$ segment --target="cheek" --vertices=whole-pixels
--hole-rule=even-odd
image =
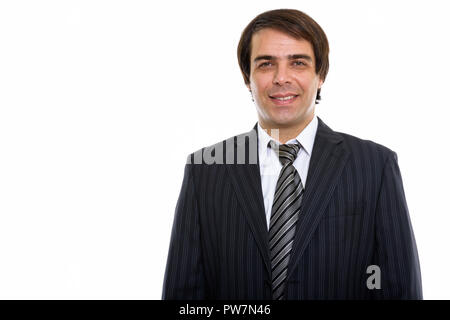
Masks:
[[[259,96],[263,96],[265,93],[266,87],[266,83],[260,79],[252,81],[252,85],[251,85],[253,93]]]
[[[319,84],[318,80],[314,77],[310,77],[306,76],[298,79],[298,82],[301,87],[305,93],[312,92],[310,93],[314,93],[316,89],[317,89]]]

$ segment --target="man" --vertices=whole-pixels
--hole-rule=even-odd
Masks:
[[[181,192],[176,208],[163,288],[163,299],[422,299],[421,277],[417,250],[406,202],[396,154],[384,146],[331,130],[315,113],[315,105],[320,98],[320,91],[328,70],[328,41],[321,27],[307,15],[296,10],[274,10],[259,14],[243,31],[238,48],[238,60],[246,84],[254,99],[259,120],[250,132],[236,136],[188,155]]]

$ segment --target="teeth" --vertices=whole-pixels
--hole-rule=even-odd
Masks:
[[[294,98],[294,96],[289,96],[287,97],[275,97],[275,99],[283,101],[288,100]]]

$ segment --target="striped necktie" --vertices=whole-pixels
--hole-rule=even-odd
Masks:
[[[294,239],[296,227],[304,191],[300,176],[292,163],[295,159],[301,147],[299,144],[286,144],[280,145],[272,140],[269,143],[271,148],[276,152],[282,165],[281,171],[277,181],[270,220],[269,233],[269,243],[272,272],[272,293],[274,301],[284,299],[284,292],[290,253]]]

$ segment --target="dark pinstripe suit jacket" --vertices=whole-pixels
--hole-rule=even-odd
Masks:
[[[381,145],[331,130],[320,118],[309,168],[302,206],[290,259],[285,294],[286,299],[422,299],[421,279],[418,255],[403,188],[396,153]],[[234,137],[189,155],[179,198],[176,207],[163,288],[163,299],[271,299],[271,271],[268,247],[268,234],[261,185],[259,163],[251,162],[252,152],[251,139],[257,137],[257,125],[248,133]],[[381,289],[367,289],[367,279],[372,275],[366,271],[369,265],[378,265],[381,272]],[[225,150],[222,161],[195,164],[194,160],[208,152],[213,155],[219,154],[214,150]],[[245,164],[222,164],[230,155],[237,161],[236,149],[244,147],[246,158]]]

